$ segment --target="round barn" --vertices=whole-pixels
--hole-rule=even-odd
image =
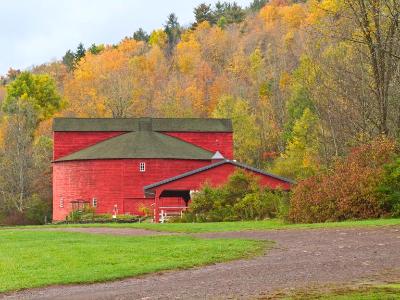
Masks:
[[[186,209],[192,193],[200,188],[206,181],[216,186],[224,183],[237,168],[244,169],[260,177],[260,184],[273,188],[289,189],[292,181],[237,162],[233,158],[233,135],[231,121],[226,119],[154,118],[98,119],[68,118],[55,118],[53,125],[54,144],[53,159],[53,221],[65,220],[69,213],[83,205],[91,205],[97,213],[143,214],[143,207],[154,210],[155,222],[162,220],[169,214],[176,214]]]

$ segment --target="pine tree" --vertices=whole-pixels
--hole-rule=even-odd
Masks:
[[[68,50],[65,54],[62,59],[63,64],[67,67],[68,71],[72,71],[74,69],[75,53],[70,50]]]
[[[149,34],[146,33],[148,32],[146,32],[141,28],[138,29],[138,30],[134,32],[133,37],[135,40],[140,41],[148,42],[149,38]]]
[[[260,10],[260,9],[266,5],[267,1],[265,0],[252,0],[254,1],[250,4],[249,9],[254,12],[256,12]]]
[[[167,21],[164,27],[164,32],[166,33],[168,40],[168,45],[167,50],[169,54],[171,54],[173,49],[178,42],[179,42],[181,31],[180,25],[178,21],[177,16],[173,13],[171,13],[168,17]]]
[[[209,22],[210,24],[214,24],[216,20],[215,19],[213,12],[211,8],[211,5],[208,5],[204,3],[203,3],[199,5],[194,9],[195,20],[196,20],[195,26],[196,25],[205,21]]]
[[[85,53],[86,51],[84,47],[83,43],[79,43],[79,44],[75,53],[75,64],[78,63],[81,58],[85,56]]]

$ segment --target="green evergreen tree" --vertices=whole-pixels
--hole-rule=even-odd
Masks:
[[[87,50],[89,53],[90,51],[90,53],[95,55],[100,53],[100,52],[104,50],[104,48],[105,48],[103,44],[97,45],[93,43]]]
[[[206,21],[210,23],[210,24],[214,24],[215,23],[215,19],[214,14],[211,8],[211,5],[208,5],[204,3],[199,4],[194,10],[195,19],[196,21],[194,25],[196,25],[202,22]]]
[[[67,67],[68,71],[72,71],[74,68],[75,57],[75,53],[70,50],[68,50],[65,54],[62,59],[63,64]]]
[[[181,33],[181,28],[176,15],[172,12],[168,17],[166,23],[164,27],[164,32],[166,33],[167,37],[167,41],[168,45],[167,50],[169,54],[171,54],[173,49],[175,46],[179,41]]]
[[[85,56],[86,51],[84,47],[83,43],[79,43],[79,44],[75,53],[75,64],[78,63],[81,58]]]
[[[149,38],[149,34],[146,33],[148,32],[146,32],[141,28],[138,29],[138,30],[134,32],[133,37],[135,40],[140,41],[148,42]]]
[[[256,12],[260,10],[260,9],[266,5],[267,1],[265,0],[253,0],[249,7],[250,10],[254,12]]]

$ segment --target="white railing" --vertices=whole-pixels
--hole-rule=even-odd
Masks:
[[[159,222],[162,223],[163,223],[172,217],[178,217],[178,216],[182,218],[183,213],[187,208],[188,207],[175,206],[177,207],[170,206],[166,206],[164,207],[159,207],[160,211],[159,216]]]

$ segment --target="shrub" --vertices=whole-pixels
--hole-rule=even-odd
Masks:
[[[141,203],[139,207],[139,212],[143,214],[145,218],[149,217],[153,217],[154,211],[154,210],[142,203]]]
[[[122,223],[129,223],[138,222],[140,219],[140,217],[135,215],[117,215],[116,218],[113,218],[112,214],[96,214],[95,209],[89,206],[85,206],[82,210],[73,211],[68,215],[67,220],[68,223],[107,223],[111,222]]]
[[[76,223],[86,222],[84,223],[90,222],[94,219],[95,209],[87,205],[81,210],[79,210],[71,211],[67,217],[67,221],[69,222]]]
[[[47,221],[50,221],[50,216],[51,214],[49,205],[46,202],[39,198],[38,194],[34,194],[29,198],[28,203],[28,207],[25,213],[26,218],[30,225],[31,224],[43,224]]]
[[[390,212],[392,217],[400,217],[400,156],[398,156],[393,162],[384,166],[384,175],[382,183],[378,186],[378,191],[381,201],[381,206],[383,210]]]
[[[331,169],[320,173],[298,183],[298,185],[294,188],[290,202],[290,207],[289,218],[295,222],[314,222],[337,221],[348,219],[362,219],[379,217],[387,214],[388,212],[382,205],[380,196],[377,190],[385,175],[384,165],[393,160],[397,149],[394,141],[384,138],[380,138],[376,140],[356,148],[345,158],[338,160]]]
[[[10,205],[4,204],[0,207],[0,225],[30,225],[43,224],[47,221],[51,221],[51,213],[49,204],[41,199],[37,194],[33,194],[28,198],[25,199],[26,205],[25,209],[22,211],[17,210],[14,206]],[[11,195],[11,197],[19,197],[16,195]]]
[[[196,194],[191,203],[188,210],[180,221],[183,222],[215,222],[224,221],[253,220],[277,217],[282,217],[287,214],[288,204],[286,193],[281,191],[274,191],[261,189],[256,177],[242,171],[238,171],[231,175],[226,185],[214,188],[207,183],[200,192]],[[180,220],[174,220],[176,223]]]
[[[284,217],[286,207],[284,199],[285,197],[285,193],[280,191],[263,190],[255,193],[251,193],[246,195],[239,201],[234,205],[234,210],[235,214],[242,220],[254,220],[267,218]]]

